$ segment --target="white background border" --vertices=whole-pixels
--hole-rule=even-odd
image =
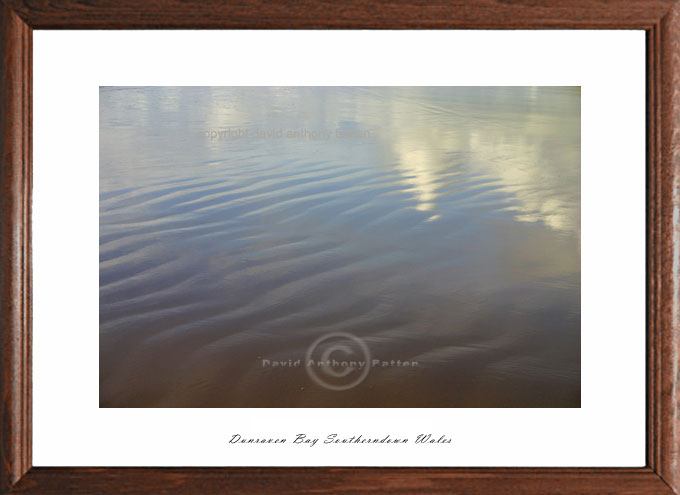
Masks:
[[[33,463],[37,466],[163,466],[277,465],[540,466],[641,466],[645,465],[645,32],[641,31],[141,31],[35,31],[34,36],[34,164],[33,255],[34,264]],[[98,409],[98,89],[101,85],[582,85],[582,409]],[[330,433],[405,436],[428,432],[452,436],[452,445],[379,445],[329,446],[274,445],[231,446],[227,442],[229,435],[287,437],[299,432],[324,437]]]

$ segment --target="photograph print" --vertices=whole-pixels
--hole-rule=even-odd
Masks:
[[[581,87],[338,87],[106,87],[99,88],[99,406],[103,408],[243,408],[266,407],[320,408],[579,408],[581,403],[581,256],[580,249]]]

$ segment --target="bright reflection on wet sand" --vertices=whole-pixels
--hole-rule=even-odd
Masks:
[[[208,88],[204,87],[106,88],[100,89],[100,406],[108,407],[580,407],[580,89],[568,87],[297,87]],[[313,383],[303,367],[273,367],[268,363],[299,360],[317,338],[332,332],[348,332],[366,343],[373,358],[418,363],[412,367],[375,367],[359,385],[342,392]]]

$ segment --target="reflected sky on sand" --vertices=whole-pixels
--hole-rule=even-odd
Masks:
[[[580,407],[580,92],[579,87],[102,87],[100,93],[100,405],[104,407]],[[350,333],[365,343],[374,359],[416,362],[414,367],[374,367],[359,385],[340,392],[315,384],[303,366],[275,367],[270,363],[303,359],[313,341],[332,332]]]

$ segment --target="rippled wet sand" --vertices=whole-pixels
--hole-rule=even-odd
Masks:
[[[100,89],[100,407],[580,407],[580,89],[543,87],[481,88],[269,87],[249,88],[171,87],[123,88],[108,87]],[[372,359],[417,362],[416,366],[373,366],[363,381],[345,391],[330,390],[311,379],[304,366],[274,366],[270,363],[303,361],[312,342],[332,332],[350,333],[366,344]]]

